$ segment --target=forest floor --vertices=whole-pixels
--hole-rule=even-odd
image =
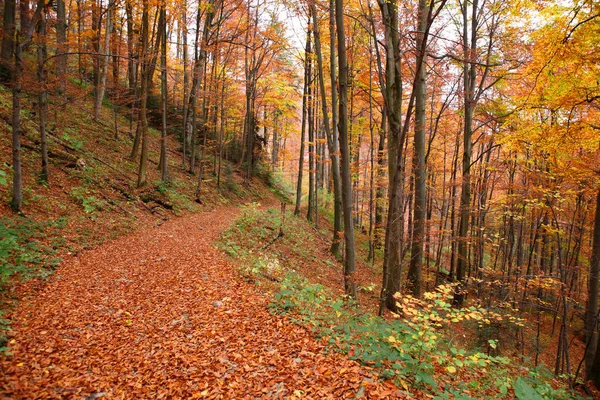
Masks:
[[[309,330],[268,312],[269,296],[257,286],[243,280],[238,271],[212,243],[240,212],[236,207],[220,207],[215,209],[168,221],[159,226],[143,229],[67,259],[40,290],[33,280],[21,288],[19,304],[9,317],[14,321],[9,342],[10,354],[0,359],[0,394],[10,398],[261,398],[385,398],[399,395],[393,387],[379,381],[372,371],[340,354],[323,352],[324,344],[313,338]]]
[[[285,198],[289,191],[272,175],[269,188],[257,178],[249,187],[235,164],[224,163],[219,186],[209,158],[200,204],[194,201],[197,178],[181,166],[180,144],[172,133],[169,137],[169,182],[161,182],[158,169],[160,133],[150,129],[148,185],[136,189],[137,162],[130,159],[132,126],[124,115],[117,118],[118,138],[114,138],[113,109],[104,106],[101,120],[94,121],[85,105],[73,103],[60,113],[72,116],[60,119],[55,111],[49,114],[50,184],[39,182],[39,142],[33,100],[24,96],[23,143],[24,200],[22,214],[16,215],[9,209],[10,189],[0,182],[0,398],[20,399],[45,398],[97,399],[101,398],[399,398],[411,392],[416,399],[444,392],[416,381],[416,369],[387,362],[389,355],[398,356],[397,343],[391,342],[402,329],[399,322],[373,318],[380,280],[380,252],[375,263],[367,263],[368,239],[357,230],[360,310],[344,304],[340,263],[328,252],[332,229],[325,206],[317,229],[302,218],[278,210],[281,202],[273,200],[273,192]],[[509,398],[517,376],[529,374],[524,362],[507,347],[502,351],[519,361],[488,373],[477,366],[454,373],[456,356],[442,356],[453,347],[471,349],[468,355],[481,353],[471,332],[455,326],[426,355],[431,363],[423,373],[462,396],[470,392],[477,398]],[[10,91],[0,85],[0,130],[10,131]],[[10,135],[0,135],[0,175],[10,175]],[[363,330],[361,339],[344,335],[346,327],[359,314],[365,318],[353,327],[362,329],[365,321],[376,330]],[[554,336],[542,331],[543,355],[552,366]],[[382,357],[383,367],[356,352],[362,347]],[[320,320],[316,299],[320,301],[329,317]],[[272,241],[280,226],[286,231],[283,239]],[[278,266],[275,276],[270,276],[270,263]],[[432,289],[435,276],[428,275],[428,287]],[[419,366],[427,366],[418,351]],[[535,385],[536,376],[526,382]],[[553,382],[557,388],[565,382]]]

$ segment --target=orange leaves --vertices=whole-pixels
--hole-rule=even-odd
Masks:
[[[309,331],[267,312],[268,298],[256,287],[243,281],[235,267],[227,264],[212,244],[237,210],[222,208],[217,211],[168,222],[159,228],[139,233],[85,253],[77,260],[71,260],[59,268],[60,280],[55,280],[29,301],[23,301],[15,312],[13,338],[8,342],[13,356],[0,358],[0,395],[12,398],[82,398],[102,394],[102,399],[139,398],[193,398],[198,399],[263,398],[329,399],[354,397],[359,392],[370,398],[393,398],[397,389],[379,384],[369,370],[339,354],[322,354],[323,344],[312,337]],[[143,268],[139,268],[141,260],[156,260],[162,258],[161,262],[145,262]]]

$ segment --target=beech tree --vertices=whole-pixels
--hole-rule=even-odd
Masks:
[[[26,46],[31,42],[35,28],[35,24],[30,22],[39,19],[43,9],[38,1],[31,21],[27,18],[23,18],[24,9],[22,8],[20,29],[16,31],[14,43],[14,64],[12,86],[12,158],[13,178],[11,206],[15,212],[21,211],[23,198],[22,193],[23,188],[22,177],[21,148],[21,98],[23,67],[23,53]],[[11,14],[8,19],[12,18]]]
[[[348,66],[346,56],[346,42],[344,24],[344,9],[342,0],[335,0],[335,11],[339,75],[339,118],[338,122],[339,140],[341,159],[341,183],[344,229],[345,250],[344,265],[344,282],[346,294],[354,298],[356,297],[357,291],[355,279],[354,275],[356,271],[355,246],[354,230],[352,212],[352,191],[350,171],[349,137],[348,126],[348,84],[347,80],[348,72]]]

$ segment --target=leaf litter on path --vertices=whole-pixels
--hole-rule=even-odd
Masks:
[[[146,228],[70,259],[61,265],[50,282],[39,291],[24,294],[11,316],[13,322],[8,355],[0,358],[0,396],[17,399],[116,399],[205,398],[222,399],[245,398],[307,398],[319,399],[394,398],[402,396],[395,387],[379,382],[373,371],[340,354],[323,352],[325,344],[314,338],[308,330],[268,311],[269,296],[240,277],[237,271],[212,244],[238,213],[239,208],[222,208],[173,220],[154,228]]]

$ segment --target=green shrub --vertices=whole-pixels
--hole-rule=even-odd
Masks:
[[[99,199],[91,194],[90,190],[86,188],[82,187],[74,187],[71,191],[70,196],[75,200],[83,207],[85,213],[92,213],[96,211],[101,211],[108,205],[104,201]]]
[[[453,289],[451,285],[440,286],[436,291],[426,293],[422,301],[408,296],[403,297],[399,304],[404,316],[388,321],[367,313],[359,313],[353,302],[343,298],[334,299],[323,286],[308,283],[305,279],[290,273],[282,283],[270,306],[271,311],[278,314],[287,314],[297,323],[310,326],[318,336],[323,337],[332,349],[349,354],[351,358],[378,369],[382,377],[394,380],[398,386],[409,392],[411,388],[417,388],[443,399],[451,398],[472,399],[466,393],[476,394],[475,399],[492,393],[491,398],[508,397],[511,388],[518,398],[564,399],[573,398],[566,390],[556,390],[548,383],[551,377],[533,371],[526,377],[510,376],[507,367],[512,361],[504,357],[491,356],[479,351],[461,349],[454,346],[451,339],[453,325],[470,321],[484,325],[502,316],[478,307],[456,309],[451,306]],[[472,381],[462,382],[455,380],[457,374],[466,377],[472,377]],[[535,392],[539,397],[522,397]],[[490,340],[489,346],[496,346],[497,342]]]

